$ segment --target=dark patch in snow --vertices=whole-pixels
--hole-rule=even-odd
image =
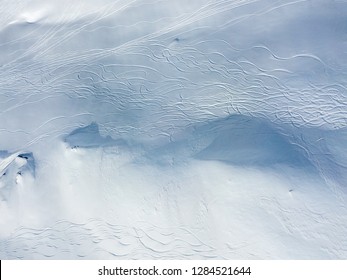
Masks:
[[[71,132],[64,140],[72,148],[80,147],[85,148],[91,148],[109,146],[122,145],[126,145],[126,141],[122,139],[114,139],[108,135],[104,137],[100,135],[99,127],[97,123],[94,122],[89,125],[81,128],[78,128]]]
[[[35,161],[33,154],[34,153],[29,152],[27,153],[22,153],[17,156],[20,158],[22,158],[26,160],[26,164],[20,168],[19,173],[21,174],[27,171],[28,171],[35,177],[36,166]]]
[[[35,177],[35,172],[36,166],[34,157],[33,153],[29,152],[19,153],[21,152],[11,153],[5,151],[1,151],[2,156],[6,155],[6,157],[2,157],[0,161],[0,201],[7,201],[11,195],[12,191],[16,188],[17,185],[24,183],[19,183],[19,178],[24,178],[24,181],[26,181],[28,177]]]

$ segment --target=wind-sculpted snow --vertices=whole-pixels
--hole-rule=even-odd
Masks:
[[[3,0],[0,6],[0,258],[135,258],[347,258],[347,210],[345,205],[347,181],[347,56],[346,1],[270,0],[208,0],[185,1],[151,0],[19,1]]]

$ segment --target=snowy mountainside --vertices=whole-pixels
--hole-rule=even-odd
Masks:
[[[347,1],[278,0],[176,1],[161,0],[13,1],[5,0],[0,3],[0,214],[0,259],[115,259],[223,259],[345,259],[347,255],[347,212],[346,205],[347,183],[347,31],[345,21],[347,14]]]

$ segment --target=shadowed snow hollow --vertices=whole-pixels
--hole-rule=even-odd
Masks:
[[[238,0],[218,1],[121,0],[53,1],[32,0],[26,1],[5,0],[0,3],[0,201],[0,259],[80,259],[223,259],[311,259],[345,259],[347,255],[347,214],[346,203],[347,181],[347,79],[346,30],[347,5],[345,1]]]

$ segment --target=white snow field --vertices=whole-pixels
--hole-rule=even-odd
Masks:
[[[347,0],[128,0],[0,0],[0,259],[347,259]]]

